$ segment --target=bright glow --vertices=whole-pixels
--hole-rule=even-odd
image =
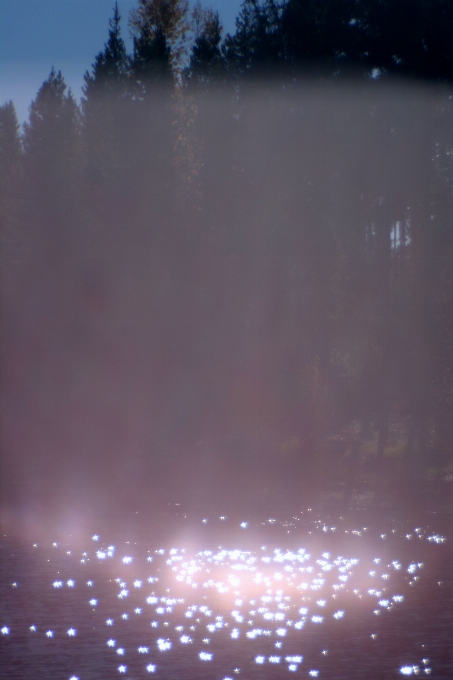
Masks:
[[[322,623],[324,619],[324,617],[316,615],[315,615],[311,617],[311,621],[314,623]]]
[[[170,640],[158,639],[157,641],[157,645],[160,651],[166,651],[172,648],[172,644]]]
[[[145,622],[153,628],[167,627],[169,638],[157,639],[157,652],[172,650],[172,642],[190,646],[198,661],[213,661],[215,653],[200,650],[214,647],[214,638],[221,645],[240,639],[255,646],[250,658],[258,665],[284,663],[289,672],[301,671],[302,655],[283,655],[289,651],[287,637],[292,645],[303,644],[302,628],[323,623],[326,617],[319,615],[319,608],[337,620],[354,614],[360,598],[362,607],[381,616],[384,624],[390,610],[405,600],[404,594],[410,584],[417,587],[416,581],[424,563],[412,557],[413,561],[383,560],[369,556],[360,560],[352,556],[336,556],[326,551],[311,555],[305,548],[291,549],[262,546],[258,551],[241,549],[234,546],[196,552],[181,548],[153,550],[154,558],[147,554],[134,557],[134,567],[127,566],[132,558],[113,555],[113,547],[85,553],[86,565],[78,568],[88,571],[95,555],[101,553],[113,561],[107,567],[94,560],[101,586],[102,600],[89,599],[90,606],[97,606],[108,614],[114,612],[119,604],[116,598],[132,600],[131,605],[121,616],[120,629],[135,627],[138,635],[141,621],[135,615],[128,623],[130,613],[141,614],[145,603],[153,608],[150,616],[159,615],[159,620]],[[60,572],[54,570],[52,587],[58,591],[51,596],[71,606],[78,592],[75,579],[60,580]],[[430,674],[429,659],[424,659],[419,666],[401,666],[401,675]],[[122,657],[127,653],[113,638],[102,642]],[[80,636],[80,630],[59,626],[56,637],[62,632],[71,637]],[[153,647],[147,647],[144,636],[134,653],[148,654]],[[318,521],[314,523],[321,539],[327,545],[329,537],[320,535],[326,525]],[[153,558],[159,578],[151,576],[148,564]],[[309,668],[301,675],[315,677],[323,672]],[[356,540],[365,541],[363,529],[352,532]],[[345,609],[330,611],[330,598]],[[155,672],[156,664],[144,665],[141,671]],[[236,524],[236,534],[246,528],[247,522]],[[365,631],[367,639],[377,640],[378,634]],[[44,636],[54,637],[53,631],[43,629]],[[326,656],[328,651],[319,647],[316,653]],[[2,635],[9,635],[9,628],[5,626],[1,629]],[[81,552],[77,549],[74,560],[78,563]],[[113,617],[105,621],[108,626],[114,625]],[[393,536],[387,548],[392,549],[395,540]],[[25,626],[30,631],[36,631],[36,626]],[[93,587],[93,581],[85,581],[88,587]],[[103,587],[108,579],[110,591]],[[63,585],[74,590],[70,595]],[[243,670],[235,668],[234,677]],[[419,546],[419,541],[413,541],[414,549]],[[210,632],[210,639],[202,636]],[[421,535],[414,531],[414,538]]]

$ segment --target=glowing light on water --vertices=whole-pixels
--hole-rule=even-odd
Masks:
[[[160,651],[167,651],[172,648],[172,644],[170,640],[158,639],[157,641],[157,645]]]
[[[248,662],[260,665],[285,663],[289,672],[301,671],[302,655],[283,655],[305,626],[323,625],[327,628],[347,625],[351,612],[348,604],[364,607],[385,619],[396,605],[404,602],[404,589],[408,587],[408,574],[412,584],[423,575],[423,561],[395,559],[384,566],[380,557],[336,556],[326,549],[312,556],[306,548],[290,549],[261,547],[257,550],[243,550],[233,546],[196,552],[176,547],[154,550],[155,568],[160,577],[150,575],[151,549],[141,556],[136,552],[124,557],[114,557],[114,546],[104,547],[101,543],[99,550],[83,553],[85,563],[76,567],[88,575],[95,554],[104,564],[96,563],[96,573],[109,573],[110,591],[96,589],[88,604],[99,609],[90,616],[105,612],[122,618],[116,638],[101,641],[121,656],[149,654],[149,650],[168,653],[161,659],[171,658],[171,649],[180,645],[193,648],[201,662],[213,661],[218,644],[232,644],[239,655],[247,644],[257,645]],[[59,591],[53,598],[77,597],[80,581],[94,589],[94,580],[86,581],[73,572],[75,577],[63,580],[56,569],[47,582]],[[142,621],[131,613],[141,616],[151,644],[131,647],[123,635],[128,626],[140,626]],[[48,624],[76,639],[71,645],[74,649],[83,637],[78,620],[73,620],[74,628],[62,628],[49,618]],[[402,675],[432,672],[427,659],[418,666],[402,666],[399,670]],[[415,529],[414,535],[438,544],[446,540],[437,534],[428,537]],[[354,540],[363,542],[367,529],[351,531]],[[259,644],[273,645],[276,653],[266,656]],[[10,625],[5,625],[0,630],[10,645]],[[156,639],[153,629],[160,628],[169,637]],[[321,671],[307,668],[309,677],[317,677]],[[146,672],[154,673],[157,666],[153,663],[146,666]],[[329,611],[331,599],[336,599],[337,610]],[[154,584],[155,591],[144,592],[146,584]],[[320,522],[317,531],[333,530]],[[248,522],[241,522],[235,530],[248,528]],[[114,624],[114,617],[105,620],[107,627]],[[54,637],[52,629],[44,633],[48,639]],[[127,666],[120,665],[117,672],[126,673]],[[377,640],[377,633],[369,633],[368,639]],[[102,576],[96,578],[96,588],[100,587]],[[29,631],[36,631],[36,626],[26,624]],[[69,596],[63,584],[75,592]],[[118,605],[126,609],[122,615],[117,610]],[[394,530],[387,548],[392,548]],[[201,638],[205,631],[210,633],[210,638]],[[207,644],[212,651],[200,651]],[[317,650],[326,657],[328,650]],[[61,550],[57,543],[51,550]],[[327,616],[320,616],[318,606]],[[236,668],[233,673],[238,676],[240,669]],[[226,515],[219,520],[227,522]],[[347,620],[340,623],[348,612]]]
[[[203,661],[211,661],[213,657],[213,653],[201,652],[199,654],[199,658]]]
[[[427,538],[428,541],[438,543],[442,543],[446,542],[447,539],[445,537],[441,536],[438,534],[433,534]]]

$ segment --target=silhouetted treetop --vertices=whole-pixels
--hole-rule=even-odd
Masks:
[[[53,68],[47,80],[43,83],[30,107],[29,119],[24,125],[23,143],[26,157],[39,157],[40,162],[44,162],[51,157],[53,150],[56,154],[63,149],[69,154],[79,130],[80,120],[80,113],[76,102],[70,90],[67,93],[67,86],[60,71],[56,72]]]
[[[126,85],[130,67],[130,62],[122,36],[120,27],[121,19],[116,2],[113,16],[109,22],[109,37],[103,51],[98,54],[92,67],[92,73],[86,72],[84,77],[85,83],[83,89],[85,99],[88,100],[96,91],[99,92],[113,91],[123,93]]]
[[[139,0],[137,8],[131,11],[129,23],[134,41],[134,50],[133,69],[136,74],[148,78],[160,80],[177,73],[181,70],[187,47],[187,33],[190,27],[188,16],[189,7],[187,0]]]
[[[19,131],[20,130],[16,112],[13,102],[9,101],[0,107],[0,171],[3,175],[4,169],[8,169],[18,164],[20,160],[22,149],[21,141]]]
[[[194,34],[194,41],[191,52],[189,65],[185,72],[185,77],[190,80],[194,80],[199,83],[206,83],[215,78],[221,77],[223,70],[223,61],[221,50],[222,33],[223,29],[218,12],[205,8],[198,2],[195,6],[192,13],[192,26]]]

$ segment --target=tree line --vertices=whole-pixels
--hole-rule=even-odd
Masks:
[[[89,373],[84,401],[94,413],[105,399],[103,419],[126,447],[133,418],[129,411],[115,419],[116,401],[100,389],[110,369],[126,403],[140,402],[144,415],[136,448],[188,445],[207,437],[225,451],[268,450],[271,460],[311,480],[320,470],[369,457],[381,466],[393,456],[415,477],[425,475],[427,467],[451,464],[453,381],[452,97],[451,90],[453,3],[444,0],[311,2],[306,0],[244,0],[234,34],[224,36],[218,14],[197,4],[191,14],[186,0],[140,0],[129,18],[134,53],[127,54],[117,5],[110,21],[108,41],[86,74],[81,104],[76,103],[61,74],[53,69],[31,105],[29,117],[21,132],[12,102],[0,107],[0,188],[4,282],[5,355],[37,375],[28,390],[31,410],[43,408],[42,386],[65,395],[71,413],[82,399],[68,365]],[[69,356],[55,363],[52,352],[57,337]],[[18,374],[8,367],[5,381],[14,392]]]

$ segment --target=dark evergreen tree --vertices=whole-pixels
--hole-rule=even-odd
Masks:
[[[42,85],[30,107],[29,120],[24,123],[24,131],[23,140],[25,155],[28,167],[41,168],[43,176],[48,177],[50,172],[57,180],[65,181],[66,173],[73,167],[76,160],[77,142],[79,138],[80,113],[76,102],[71,92],[67,90],[66,84],[60,71],[56,72],[52,69],[48,79]]]
[[[83,90],[84,96],[84,110],[92,98],[101,93],[111,92],[115,97],[124,96],[127,90],[130,62],[124,42],[121,36],[121,19],[118,8],[118,4],[116,2],[113,16],[109,23],[109,36],[103,51],[98,54],[93,64],[91,73],[86,72],[84,78],[85,82]]]
[[[195,39],[192,48],[189,65],[185,72],[185,78],[200,85],[207,84],[213,80],[219,81],[224,70],[224,62],[221,52],[222,30],[223,30],[218,13],[214,12],[210,9],[203,9],[199,2],[195,7],[193,13],[194,33]]]
[[[67,91],[67,86],[61,73],[52,69],[48,79],[42,85],[30,107],[29,119],[24,125],[23,143],[24,147],[24,175],[26,196],[25,207],[27,225],[37,237],[42,229],[43,243],[56,249],[69,234],[71,225],[75,224],[81,198],[80,175],[80,112],[72,93]]]
[[[236,33],[232,36],[228,35],[225,40],[224,55],[231,71],[239,75],[251,73],[258,75],[266,72],[265,69],[271,69],[283,58],[283,44],[281,40],[280,21],[284,5],[274,0],[266,0],[262,3],[258,0],[244,0],[240,13],[236,21]]]
[[[0,107],[0,248],[2,256],[6,258],[12,247],[13,242],[18,240],[19,232],[18,215],[22,162],[22,148],[17,117],[14,104],[10,101]]]
[[[91,73],[86,72],[84,78],[82,106],[87,179],[93,190],[99,189],[103,182],[115,179],[120,182],[119,176],[124,174],[127,155],[125,136],[128,123],[128,115],[130,107],[130,59],[127,54],[126,48],[121,36],[121,17],[116,3],[113,16],[109,23],[109,36],[103,51],[98,54],[93,64]]]
[[[186,34],[189,28],[188,17],[188,0],[139,0],[138,7],[130,13],[130,24],[134,41],[134,52],[132,64],[133,73],[142,95],[151,92],[154,87],[167,87],[173,84],[173,80],[180,72],[186,49]]]

